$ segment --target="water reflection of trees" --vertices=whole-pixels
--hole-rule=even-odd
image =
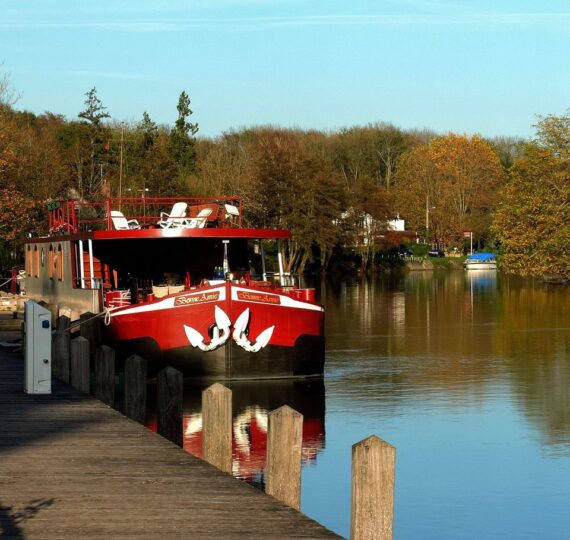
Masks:
[[[545,443],[549,445],[570,445],[570,291],[566,288],[512,279],[504,281],[499,301],[500,316],[503,322],[501,333],[496,336],[496,354],[505,358],[514,397],[527,418],[539,429]]]
[[[327,347],[331,350],[343,350],[358,351],[365,361],[374,359],[383,364],[397,358],[406,364],[418,364],[405,377],[416,380],[430,378],[443,384],[461,384],[478,380],[477,373],[487,373],[496,369],[492,364],[472,361],[487,357],[493,338],[488,324],[494,319],[491,300],[496,293],[483,289],[474,289],[464,274],[459,272],[448,275],[417,272],[404,277],[372,282],[362,280],[347,286],[346,293],[337,298],[327,298]]]
[[[539,429],[547,444],[570,444],[570,399],[567,388],[570,382],[570,290],[518,279],[498,277],[494,274],[463,272],[444,273],[416,272],[403,276],[374,280],[360,279],[322,290],[327,310],[327,389],[341,399],[347,397],[364,407],[368,404],[377,410],[381,401],[383,414],[403,406],[417,406],[418,400],[436,397],[446,406],[460,407],[492,397],[498,392],[510,394],[532,424]]]

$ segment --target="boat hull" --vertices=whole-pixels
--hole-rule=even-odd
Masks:
[[[488,263],[481,262],[477,263],[470,263],[465,265],[465,269],[468,270],[496,270],[496,263]]]
[[[110,324],[106,327],[107,339],[112,342],[120,358],[136,353],[148,359],[152,373],[166,366],[174,366],[188,376],[199,378],[224,379],[259,379],[322,376],[324,368],[324,314],[321,306],[314,303],[298,301],[282,294],[256,290],[227,283],[221,286],[186,292],[153,303],[126,307],[113,313]],[[254,352],[257,339],[272,327],[271,336],[267,344]],[[241,321],[248,319],[240,340],[236,340],[235,331],[241,317]],[[222,311],[231,327],[226,331],[219,315]],[[220,345],[208,350],[216,338],[215,332],[222,337]],[[192,342],[191,335],[197,336]]]
[[[153,339],[145,338],[136,340],[116,341],[114,347],[120,357],[125,358],[131,354],[138,354],[148,360],[150,375],[155,374],[165,366],[171,366],[181,371],[185,376],[202,379],[237,380],[294,378],[321,377],[324,370],[324,339],[319,336],[304,335],[299,337],[294,346],[290,347],[269,345],[261,351],[254,353],[246,352],[233,342],[229,342],[214,351],[204,352],[188,346],[165,350],[161,350]]]

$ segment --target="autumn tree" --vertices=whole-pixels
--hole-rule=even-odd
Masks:
[[[502,137],[494,137],[488,141],[491,147],[497,155],[504,170],[507,171],[515,162],[520,156],[525,141],[521,138],[517,137],[512,137],[504,136]]]
[[[436,207],[436,202],[444,199],[445,184],[438,179],[436,172],[436,166],[430,145],[421,145],[400,156],[395,190],[393,194],[395,201],[395,208],[406,220],[409,229],[418,231],[421,238],[425,235],[426,241],[445,237],[447,224],[444,209],[440,203]]]
[[[248,208],[252,209],[255,215],[263,210],[255,206],[259,202],[253,187],[254,183],[255,155],[257,157],[258,142],[263,135],[264,131],[260,129],[243,129],[238,131],[232,130],[224,133],[216,139],[203,139],[197,140],[197,152],[198,176],[204,189],[208,190],[208,195],[225,194],[231,194],[241,197]],[[247,213],[244,217],[247,223],[249,218]]]
[[[491,213],[497,201],[497,191],[502,184],[503,172],[498,158],[487,142],[477,135],[470,137],[453,134],[432,141],[431,152],[434,160],[437,180],[443,184],[439,199],[433,201],[435,206],[440,204],[446,213],[445,218],[448,224],[445,228],[445,240],[459,241],[464,230],[473,231],[477,239],[482,239],[489,228]]]
[[[57,134],[64,122],[63,117],[49,113],[38,116],[31,113],[14,111],[7,120],[11,128],[11,147],[14,157],[13,164],[6,173],[6,179],[21,191],[37,201],[43,201],[49,198],[61,195],[69,184],[69,172],[63,151],[57,140]]]
[[[25,170],[25,165],[19,152],[21,138],[21,134],[17,129],[14,120],[14,111],[8,107],[0,109],[0,264],[5,267],[16,263],[15,255],[26,233],[31,232],[37,232],[34,226],[37,222],[36,215],[36,202],[26,192],[25,183],[19,188],[15,180],[18,176],[18,171]]]
[[[169,151],[169,141],[165,130],[160,128],[151,118],[149,114],[145,111],[142,118],[128,133],[129,144],[125,148],[129,150],[125,155],[125,161],[128,165],[128,182],[131,189],[138,193],[147,192],[149,197],[160,197],[178,195],[182,192],[180,180],[177,173],[177,167]]]
[[[570,108],[565,115],[554,115],[540,116],[538,122],[535,126],[537,133],[534,141],[536,145],[549,151],[557,158],[563,161],[568,161],[570,158]]]
[[[332,249],[338,240],[338,229],[335,223],[340,214],[338,193],[340,182],[334,173],[331,166],[324,161],[309,155],[303,146],[298,134],[287,130],[268,130],[260,134],[258,150],[255,159],[253,188],[258,198],[255,205],[259,210],[257,217],[258,224],[262,226],[292,229],[293,235],[289,243],[285,261],[287,271],[302,272],[312,255],[312,247],[319,247],[323,264],[328,263]]]
[[[360,260],[361,270],[367,270],[372,262],[376,253],[383,249],[387,230],[387,225],[390,213],[385,189],[370,182],[361,181],[350,188],[346,193],[340,222],[342,246],[357,254]]]
[[[434,140],[428,145],[421,145],[402,155],[396,175],[395,199],[398,211],[405,217],[412,228],[425,231],[430,240],[445,243],[459,242],[464,230],[473,230],[479,240],[485,236],[488,229],[491,212],[496,202],[497,189],[502,181],[502,170],[498,158],[487,142],[478,136],[469,137],[452,133]]]
[[[12,106],[14,102],[14,92],[11,86],[7,75],[3,75],[0,79],[0,179],[1,185],[5,179],[5,173],[13,161],[13,153],[11,135],[15,131],[11,128],[9,119],[13,114]]]
[[[569,116],[556,117],[551,115],[541,120],[537,127],[537,137],[534,143],[526,144],[522,158],[512,167],[507,184],[502,192],[502,200],[495,214],[492,229],[502,248],[501,267],[508,272],[524,275],[541,276],[551,274],[570,280],[570,120]]]
[[[0,78],[0,113],[4,112],[4,113],[12,111],[14,106],[17,102],[20,97],[13,87],[7,74],[3,74]]]

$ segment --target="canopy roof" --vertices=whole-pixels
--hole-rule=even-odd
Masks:
[[[476,253],[470,256],[468,259],[469,260],[484,261],[488,260],[495,259],[495,254],[486,252],[481,252],[483,253]]]

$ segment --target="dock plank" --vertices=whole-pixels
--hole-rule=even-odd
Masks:
[[[0,537],[5,538],[154,538],[158,537],[179,538],[285,538],[339,538],[333,532],[260,491],[220,471],[98,401],[78,392],[54,379],[52,395],[36,396],[23,394],[23,361],[20,354],[0,350]]]

